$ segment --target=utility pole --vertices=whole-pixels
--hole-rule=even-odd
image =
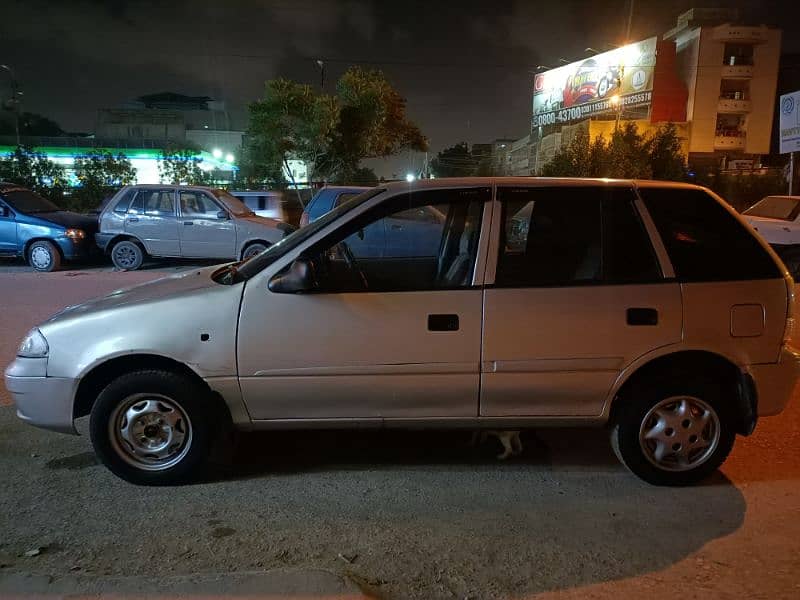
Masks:
[[[789,175],[789,189],[788,193],[790,197],[793,195],[794,170],[794,160],[795,152],[790,152]]]
[[[323,60],[319,59],[315,61],[320,70],[320,88],[324,93],[325,75],[325,64]]]
[[[20,114],[20,102],[19,97],[22,93],[18,88],[17,80],[13,71],[8,65],[0,64],[0,68],[8,72],[11,80],[11,97],[8,101],[3,103],[5,108],[7,106],[9,110],[13,110],[15,115],[15,124],[16,142],[17,146],[20,146],[19,118]]]

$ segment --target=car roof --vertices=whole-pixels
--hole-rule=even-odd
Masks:
[[[235,195],[241,194],[244,195],[282,195],[282,191],[272,190],[229,190],[228,193]]]
[[[123,187],[123,189],[129,189],[133,188],[140,189],[162,189],[166,188],[171,189],[195,189],[209,191],[220,189],[216,187],[197,185],[164,184],[131,184]]]
[[[318,191],[358,191],[367,190],[372,188],[368,186],[353,186],[331,185],[327,185],[322,188]]]
[[[527,186],[534,185],[542,187],[573,186],[595,186],[600,185],[614,187],[648,187],[686,189],[704,189],[693,184],[663,181],[630,179],[584,178],[511,177],[466,177],[462,178],[451,178],[421,179],[410,182],[400,181],[381,186],[392,192],[408,191],[465,186],[471,187],[486,186]]]

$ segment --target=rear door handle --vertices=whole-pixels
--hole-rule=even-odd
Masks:
[[[627,324],[633,326],[656,326],[658,323],[658,311],[653,308],[627,308],[626,315]]]
[[[428,314],[428,331],[459,331],[459,318],[457,314]]]
[[[190,226],[194,224],[192,221],[186,221],[182,223],[186,226]]]
[[[135,223],[139,221],[139,219],[135,217],[130,217],[126,220],[130,223]]]

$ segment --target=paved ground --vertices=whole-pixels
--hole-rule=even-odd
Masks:
[[[212,595],[337,598],[365,595],[387,598],[641,598],[800,598],[800,401],[796,399],[782,418],[763,420],[754,436],[740,440],[722,472],[704,486],[688,489],[660,489],[643,484],[618,466],[601,431],[546,431],[526,439],[522,458],[501,464],[492,457],[493,448],[470,449],[465,433],[335,432],[253,435],[241,438],[232,459],[215,463],[205,483],[176,488],[152,489],[129,486],[96,464],[87,438],[64,436],[21,426],[8,406],[0,409],[0,597],[24,593],[141,596]],[[151,273],[0,274],[0,365],[8,362],[18,338],[34,323],[66,304],[155,276]]]

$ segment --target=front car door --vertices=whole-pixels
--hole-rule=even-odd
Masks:
[[[200,190],[190,190],[178,190],[180,214],[179,225],[179,231],[182,256],[196,258],[236,258],[236,232],[235,223],[226,210],[209,194]],[[219,217],[223,212],[227,216],[223,218]]]
[[[313,261],[318,270],[318,288],[310,294],[275,294],[267,288],[270,277],[288,267],[288,258],[247,281],[243,299],[238,338],[238,365],[241,388],[252,419],[400,419],[477,416],[483,292],[480,288],[483,269],[475,268],[489,241],[480,236],[490,215],[490,188],[484,187],[467,188],[424,190],[385,197],[323,237],[311,240],[301,254]],[[438,230],[439,250],[433,257],[377,256],[360,246],[360,232],[371,227],[383,229],[383,221],[423,207],[434,207],[446,217]]]
[[[642,205],[631,186],[593,184],[589,186],[501,187],[497,189],[496,226],[487,274],[480,409],[482,416],[587,417],[601,415],[607,394],[623,368],[642,354],[681,340],[682,318],[681,290],[652,246]]]
[[[14,213],[9,206],[0,199],[0,254],[17,254],[17,226]]]
[[[148,188],[139,188],[129,206],[124,221],[124,230],[142,241],[148,253],[155,256],[181,256],[178,232],[178,224],[175,208],[175,190],[170,188]]]

